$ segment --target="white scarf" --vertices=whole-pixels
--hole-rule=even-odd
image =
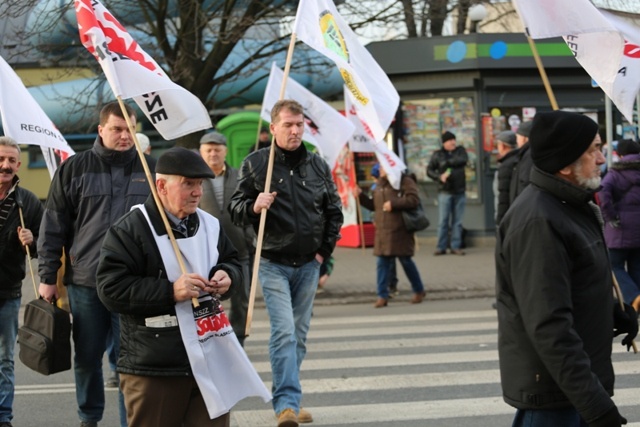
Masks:
[[[262,397],[265,403],[271,400],[271,395],[240,345],[221,304],[209,294],[201,293],[199,299],[200,307],[194,308],[189,300],[176,303],[176,312],[182,337],[193,373],[207,408],[210,418],[214,419],[230,411],[233,406],[241,400],[250,396]],[[176,240],[188,271],[207,277],[212,267],[216,265],[219,256],[217,247],[220,225],[216,218],[197,208],[200,225],[196,235]],[[176,281],[182,274],[168,235],[159,236],[155,232],[148,215],[143,205],[137,205],[147,219],[163,261],[169,280]]]

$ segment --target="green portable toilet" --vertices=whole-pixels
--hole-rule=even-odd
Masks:
[[[255,145],[258,137],[258,125],[260,122],[260,116],[259,112],[248,111],[230,114],[218,122],[215,129],[227,138],[228,151],[226,161],[233,167],[238,168],[246,156],[252,149]],[[268,129],[269,123],[262,121],[262,127]]]

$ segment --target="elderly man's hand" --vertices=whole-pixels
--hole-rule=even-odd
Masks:
[[[204,291],[208,284],[208,280],[205,278],[195,273],[186,273],[188,274],[183,274],[173,283],[174,295],[174,300],[178,302],[198,297],[201,291]]]
[[[226,293],[229,289],[231,285],[231,279],[226,271],[222,270],[216,271],[206,287],[205,286],[205,291],[213,295],[222,295]]]

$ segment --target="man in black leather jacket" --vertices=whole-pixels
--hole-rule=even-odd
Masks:
[[[556,111],[536,114],[529,141],[534,166],[529,185],[515,201],[499,225],[496,248],[496,281],[499,334],[498,343],[503,400],[517,409],[514,427],[542,427],[551,426],[578,427],[587,424],[591,427],[617,427],[627,422],[620,415],[612,399],[614,382],[611,354],[613,334],[627,333],[622,344],[630,345],[638,330],[637,315],[629,305],[623,310],[612,298],[612,275],[603,236],[598,207],[592,200],[600,182],[600,165],[604,163],[597,124],[588,117],[573,113]]]
[[[462,248],[462,223],[466,201],[466,184],[465,169],[468,159],[468,154],[463,146],[456,145],[456,136],[448,131],[442,134],[442,148],[434,152],[427,167],[427,175],[438,184],[438,199],[439,215],[437,248],[433,255],[444,255],[449,245],[452,253],[458,255],[464,255]],[[449,240],[449,231],[451,235]]]
[[[270,355],[273,377],[273,405],[280,426],[297,426],[299,422],[309,422],[312,418],[308,412],[299,410],[302,393],[299,377],[299,369],[306,352],[305,345],[318,278],[319,269],[324,259],[330,256],[335,246],[343,220],[340,199],[327,164],[320,156],[307,151],[302,142],[304,118],[302,105],[292,100],[282,100],[275,104],[271,112],[272,122],[270,127],[275,139],[273,173],[269,192],[264,193],[270,148],[261,149],[249,155],[242,164],[238,186],[228,207],[234,222],[240,226],[252,223],[257,233],[261,210],[268,208],[259,271],[259,277],[271,323]]]

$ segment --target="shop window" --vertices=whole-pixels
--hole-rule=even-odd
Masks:
[[[463,96],[404,101],[403,105],[404,149],[407,166],[416,176],[419,182],[431,182],[426,173],[426,169],[434,151],[442,147],[441,138],[442,132],[449,131],[454,133],[458,144],[464,147],[467,151],[469,159],[466,169],[466,193],[468,199],[478,199],[477,152],[476,136],[477,136],[475,107],[473,98]]]

